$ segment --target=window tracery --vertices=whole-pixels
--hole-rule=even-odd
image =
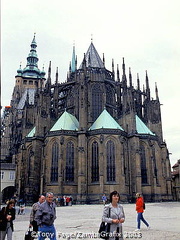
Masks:
[[[58,160],[59,146],[57,142],[55,142],[52,147],[52,155],[51,170],[51,182],[58,182]]]
[[[108,182],[112,182],[115,181],[115,145],[113,141],[111,140],[110,139],[107,143],[106,149],[107,161],[107,180]]]
[[[99,181],[99,149],[98,144],[95,140],[92,144],[92,158],[91,162],[92,160],[91,176],[92,182],[96,182]]]

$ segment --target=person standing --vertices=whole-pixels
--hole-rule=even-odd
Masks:
[[[125,220],[125,216],[124,211],[122,205],[119,204],[120,198],[120,196],[118,192],[116,191],[114,191],[110,193],[110,204],[105,205],[102,218],[102,221],[110,224],[110,235],[108,239],[111,240],[121,240],[123,239],[122,228],[122,222],[123,224]]]
[[[39,207],[36,212],[35,217],[35,221],[37,222],[39,235],[38,240],[42,240],[47,239],[56,240],[56,231],[54,225],[54,221],[56,218],[56,208],[55,210],[56,205],[53,201],[54,196],[52,192],[48,192],[47,194],[46,192],[46,201],[39,205]]]
[[[140,193],[136,193],[136,203],[137,219],[137,229],[134,231],[140,231],[141,220],[147,227],[148,230],[150,228],[149,225],[146,220],[145,220],[143,216],[144,208],[144,200],[141,194]]]
[[[33,227],[33,231],[36,232],[38,231],[38,226],[36,221],[35,220],[35,215],[40,205],[41,204],[45,201],[45,197],[44,195],[40,195],[39,198],[38,202],[37,202],[32,205],[32,209],[30,215],[30,222],[29,226],[30,228]]]
[[[102,199],[103,204],[105,205],[107,200],[107,198],[105,194],[103,194]]]
[[[14,209],[15,204],[14,200],[10,200],[7,204],[7,206],[2,208],[2,210],[0,212],[0,238],[1,240],[5,240],[6,234],[7,236],[7,240],[12,240],[12,234],[14,230],[13,225],[13,221],[15,218],[15,207]]]

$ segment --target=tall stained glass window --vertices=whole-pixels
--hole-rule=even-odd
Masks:
[[[99,153],[98,144],[95,140],[92,144],[92,165],[91,174],[92,182],[96,182],[99,181]]]
[[[113,141],[111,140],[110,139],[107,143],[106,149],[107,161],[107,181],[110,182],[115,181],[115,146]]]
[[[65,178],[66,182],[73,182],[74,180],[74,146],[73,141],[72,143],[71,141],[67,143],[66,152],[66,169]]]
[[[142,144],[140,147],[141,166],[141,172],[142,184],[147,184],[147,174],[146,159],[145,148]]]
[[[52,147],[52,155],[51,170],[51,182],[58,182],[58,162],[59,150],[59,146],[57,142],[55,142]]]
[[[102,92],[99,85],[98,86],[97,84],[93,86],[92,91],[92,120],[95,121],[98,117],[102,111]]]

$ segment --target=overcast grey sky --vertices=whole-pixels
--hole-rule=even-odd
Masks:
[[[65,80],[72,54],[73,43],[75,43],[79,67],[83,58],[83,54],[87,51],[91,41],[91,33],[93,36],[93,42],[100,56],[105,55],[106,68],[111,70],[111,64],[113,58],[116,65],[121,66],[123,56],[125,59],[127,74],[130,66],[133,77],[134,86],[136,86],[136,75],[139,73],[142,88],[145,81],[145,70],[147,70],[149,78],[151,90],[151,96],[155,97],[154,87],[156,81],[158,87],[162,113],[163,133],[164,140],[166,141],[169,151],[172,155],[170,157],[172,165],[180,158],[180,112],[179,108],[180,100],[180,15],[180,0],[153,0],[149,1],[143,0],[93,0],[89,1],[85,0],[33,0],[29,1],[23,0],[1,0],[2,22],[1,30],[2,62],[2,90],[1,99],[3,107],[9,105],[15,81],[16,72],[21,62],[23,69],[26,65],[26,58],[30,50],[30,44],[33,38],[34,32],[36,32],[37,50],[39,61],[38,65],[41,70],[44,64],[46,72],[50,61],[52,61],[52,79],[57,67],[59,68],[59,81]]]

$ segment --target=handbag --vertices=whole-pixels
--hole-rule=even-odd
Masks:
[[[108,239],[109,237],[110,227],[110,223],[101,222],[99,229],[98,233],[99,231],[99,237],[103,239]],[[110,216],[110,207],[109,210],[108,219]]]
[[[35,238],[31,235],[34,235],[32,234],[33,232],[31,228],[30,228],[26,231],[25,235],[24,240],[32,240]]]
[[[145,203],[143,201],[143,208],[145,211]]]

